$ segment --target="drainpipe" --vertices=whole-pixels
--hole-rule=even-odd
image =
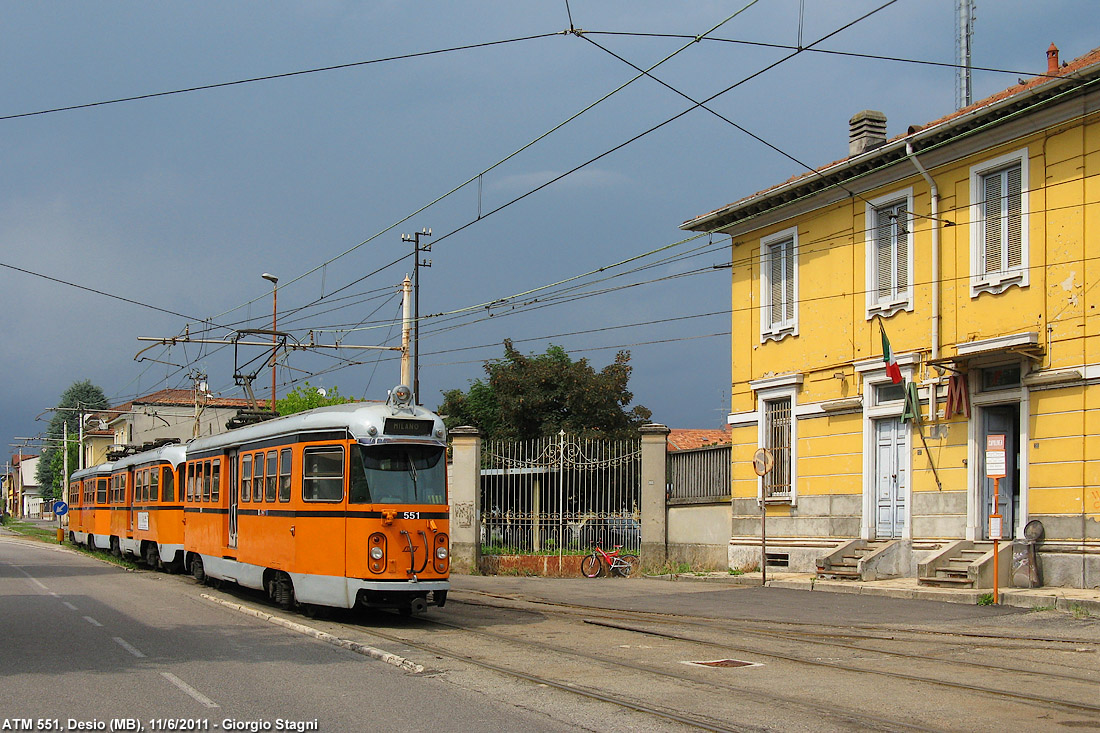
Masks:
[[[940,236],[942,224],[939,220],[939,197],[938,188],[933,179],[917,158],[911,142],[906,142],[906,155],[930,187],[931,201],[931,216],[933,221],[931,265],[932,309],[931,345],[931,357],[933,361],[939,359],[940,353]],[[933,382],[930,391],[930,419],[935,422],[938,410],[936,397],[937,387]]]

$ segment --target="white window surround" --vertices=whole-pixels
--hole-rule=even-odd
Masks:
[[[868,320],[877,315],[887,317],[902,310],[913,311],[913,229],[912,222],[913,200],[912,187],[873,199],[865,207],[865,247],[866,316]],[[904,266],[905,280],[895,297],[879,298],[879,290],[876,239],[876,213],[880,208],[903,203],[906,214],[904,263],[897,263]],[[896,278],[898,268],[894,268],[893,274]]]
[[[790,495],[769,499],[768,503],[789,504],[793,506],[797,504],[798,448],[797,394],[803,382],[804,376],[800,373],[795,373],[760,379],[749,383],[757,399],[757,411],[758,445],[762,447],[766,445],[767,438],[765,434],[767,423],[765,416],[765,407],[767,402],[779,399],[789,399],[791,408],[790,425],[790,446],[789,450],[790,460]],[[758,480],[758,501],[763,500],[763,478]]]
[[[972,299],[984,292],[998,294],[1013,286],[1027,287],[1029,283],[1029,166],[1028,148],[1024,148],[975,165],[970,170],[970,269],[971,275],[970,290]],[[985,259],[985,223],[982,211],[985,195],[982,189],[982,183],[986,175],[1019,164],[1021,174],[1020,213],[1021,218],[1020,233],[1020,264],[995,272],[986,273],[982,272]]]
[[[799,252],[797,227],[792,227],[764,237],[760,240],[760,313],[761,343],[771,340],[781,340],[787,336],[798,336]],[[784,312],[781,318],[773,319],[773,289],[771,260],[769,254],[771,246],[790,240],[792,244],[789,261],[784,262],[784,275],[789,273],[790,283],[785,282],[783,300],[782,304]]]
[[[863,484],[861,534],[862,540],[876,537],[876,497],[874,467],[876,446],[875,420],[900,417],[905,407],[904,400],[876,405],[875,389],[893,383],[887,375],[882,358],[876,360],[866,360],[857,364],[856,369],[862,380],[863,406]],[[908,354],[897,357],[905,385],[913,381],[919,361],[919,354]],[[911,539],[911,511],[907,511],[902,532],[902,539]],[[911,507],[912,482],[910,481],[904,498],[907,507]],[[909,441],[908,446],[911,458],[912,445]]]

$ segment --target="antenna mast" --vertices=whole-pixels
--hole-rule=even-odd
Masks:
[[[960,109],[969,106],[973,101],[971,81],[971,56],[976,4],[975,0],[956,0],[956,61],[957,65],[956,88],[956,108]]]

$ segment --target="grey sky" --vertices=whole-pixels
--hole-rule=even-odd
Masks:
[[[390,226],[500,160],[632,78],[637,72],[582,37],[561,35],[141,100],[0,121],[0,262],[227,326],[269,327],[271,302],[264,270],[280,276],[280,323],[303,340],[311,327],[325,343],[397,343],[399,303],[393,295],[411,260],[350,284],[410,252],[399,234],[432,227],[432,268],[422,272],[421,314],[444,314],[556,283],[685,239],[678,223],[803,172],[798,165],[702,110],[695,110],[489,217],[492,210],[685,110],[690,103],[649,79],[640,79],[470,185],[388,232]],[[0,38],[1,116],[561,31],[569,27],[565,2],[308,2],[92,3],[5,3]],[[588,292],[659,279],[582,299],[554,297],[560,286],[469,313],[426,318],[422,326],[422,400],[434,408],[443,390],[467,385],[510,336],[525,351],[542,351],[552,341],[602,367],[620,347],[632,350],[634,398],[672,427],[718,427],[728,409],[728,335],[728,288],[725,246],[600,283],[596,281],[706,245],[705,238],[574,283]],[[147,352],[164,363],[134,362],[139,336],[171,336],[203,324],[0,268],[4,345],[2,434],[31,436],[46,426],[33,420],[74,381],[89,378],[117,402],[165,387],[186,387],[189,368],[205,370],[212,389],[233,397],[232,351],[191,346]],[[954,108],[954,71],[932,66],[804,52],[716,99],[712,108],[813,167],[846,156],[848,117],[867,107],[886,112],[890,136],[948,113]],[[979,0],[973,63],[1012,73],[975,73],[976,99],[1045,69],[1045,49],[1054,41],[1067,61],[1097,46],[1100,4],[1086,0],[1045,3]],[[603,33],[698,35],[747,3],[571,2],[572,21],[594,41],[644,69],[686,44],[687,40]],[[901,0],[821,44],[821,48],[951,63],[954,55],[954,0]],[[707,40],[693,44],[653,73],[697,100],[711,96],[790,54],[788,50]],[[329,354],[293,354],[280,374],[280,393],[302,378],[353,396],[382,398],[398,377],[397,362],[347,351],[371,362],[317,375],[340,364]],[[714,32],[712,37],[797,46],[800,32],[798,0],[762,0]],[[805,46],[879,6],[882,2],[806,0],[800,38]],[[366,240],[372,240],[307,277],[293,279]],[[256,391],[266,396],[271,381],[263,372]]]

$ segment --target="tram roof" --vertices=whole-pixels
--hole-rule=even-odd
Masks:
[[[113,465],[115,469],[119,469],[160,462],[170,463],[173,467],[177,466],[186,459],[186,447],[181,444],[170,444],[146,451],[129,455],[116,461]]]
[[[75,471],[70,474],[70,481],[75,480],[80,480],[99,475],[109,475],[115,465],[112,463],[104,463],[88,467]]]
[[[385,436],[399,440],[420,441],[429,440],[434,442],[445,439],[445,431],[442,420],[438,415],[422,407],[415,406],[401,407],[379,402],[365,403],[349,403],[322,407],[231,430],[225,433],[197,439],[188,444],[187,451],[196,453],[229,445],[250,443],[286,435],[314,432],[345,430],[356,439],[370,439],[384,436],[385,418],[401,418],[433,421],[431,434],[426,436]]]

